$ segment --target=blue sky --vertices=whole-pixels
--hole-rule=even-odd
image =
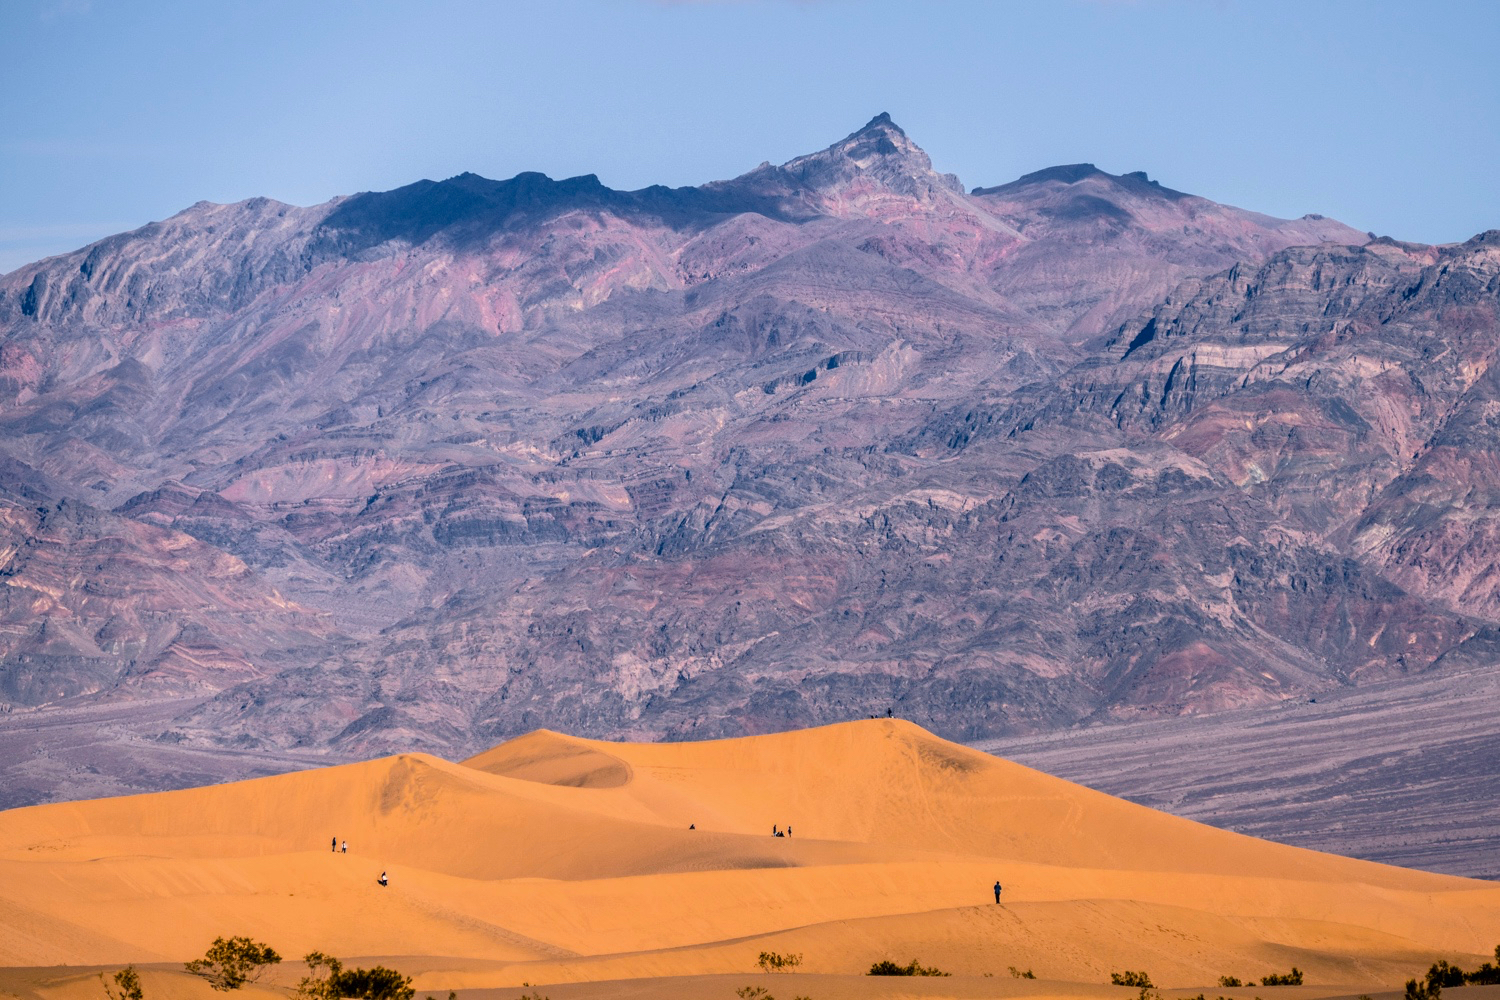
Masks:
[[[611,187],[701,183],[826,146],[886,110],[935,160],[970,186],[996,184],[1050,164],[1089,161],[1114,172],[1142,169],[1169,186],[1284,217],[1317,211],[1382,234],[1431,242],[1462,240],[1500,221],[1500,3],[1055,0],[1046,3],[642,2],[481,3],[458,0],[347,3],[78,0],[4,0],[0,23],[0,272],[173,213],[199,200],[231,201],[262,194],[299,204],[471,170],[495,178],[534,168],[556,177],[596,172]]]

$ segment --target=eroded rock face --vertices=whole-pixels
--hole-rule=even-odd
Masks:
[[[1496,237],[1446,249],[1373,241],[1329,219],[1275,220],[1081,164],[966,193],[884,115],[825,151],[697,188],[614,192],[593,179],[459,177],[302,209],[266,201],[206,206],[0,278],[0,448],[37,495],[6,516],[15,549],[46,542],[17,579],[52,602],[10,598],[0,652],[9,699],[22,706],[87,695],[156,697],[129,663],[157,662],[173,627],[218,651],[161,690],[220,693],[173,723],[174,738],[371,752],[392,747],[461,751],[540,725],[593,735],[693,736],[759,731],[896,710],[952,737],[1038,730],[1093,717],[1191,713],[1262,704],[1343,684],[1483,660],[1500,641],[1489,551]],[[100,665],[108,613],[93,595],[101,546],[134,553],[108,564],[112,600],[149,617]]]

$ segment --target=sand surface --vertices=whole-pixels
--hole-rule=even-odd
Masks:
[[[103,996],[84,972],[23,967],[142,965],[159,981],[151,1000],[198,997],[200,982],[172,971],[221,934],[261,938],[291,959],[317,948],[359,965],[377,961],[414,975],[419,991],[501,1000],[543,983],[548,996],[733,996],[740,986],[762,984],[776,997],[1100,996],[1134,1000],[1136,991],[1107,985],[1111,970],[1146,969],[1161,988],[1250,1000],[1268,989],[1218,990],[1220,974],[1254,977],[1299,966],[1309,985],[1268,991],[1287,1000],[1391,991],[1437,958],[1475,966],[1500,943],[1500,885],[1400,869],[1260,841],[1160,813],[931,736],[912,724],[881,719],[763,737],[690,744],[607,744],[538,731],[460,764],[413,754],[191,790],[23,808],[0,813],[0,966],[0,992],[49,1000]],[[859,975],[880,958],[939,966],[952,978],[879,980]],[[803,954],[800,975],[765,976],[755,968],[760,951]],[[275,994],[303,972],[289,960],[261,988]],[[1009,967],[1034,970],[1037,980],[1013,979]],[[1007,887],[998,906],[989,889],[998,877]],[[349,841],[348,854],[329,852],[332,837]],[[1476,986],[1454,996],[1476,1000],[1489,994]]]

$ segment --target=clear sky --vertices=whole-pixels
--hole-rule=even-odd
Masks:
[[[1057,0],[1024,4],[751,0],[736,2],[466,2],[221,2],[210,0],[0,0],[0,272],[173,213],[199,200],[233,201],[261,194],[299,204],[471,170],[497,179],[530,169],[560,177],[593,172],[613,188],[702,183],[824,147],[885,110],[945,169],[971,186],[995,184],[1052,164],[1088,161],[1114,173],[1142,169],[1171,187],[1284,217],[1319,212],[1378,233],[1427,242],[1459,241],[1500,223],[1500,2]]]

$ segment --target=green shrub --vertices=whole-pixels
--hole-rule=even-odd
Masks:
[[[1023,971],[1019,970],[1016,966],[1009,966],[1008,969],[1013,978],[1035,979],[1036,977],[1030,968]]]
[[[1405,1000],[1438,1000],[1441,995],[1441,986],[1435,985],[1430,986],[1424,982],[1420,982],[1415,979],[1406,980],[1405,989]]]
[[[758,957],[758,964],[762,971],[768,973],[792,970],[798,967],[802,962],[802,953],[785,954],[762,951]]]
[[[412,1000],[415,994],[410,977],[403,976],[395,970],[379,966],[369,969],[357,968],[346,971],[338,959],[320,952],[310,952],[304,959],[311,974],[299,981],[294,995],[303,1000],[345,1000],[350,997],[359,1000]]]
[[[411,978],[401,975],[398,971],[380,966],[375,966],[369,969],[358,968],[340,973],[336,980],[337,995],[341,998],[356,998],[360,1000],[412,1000],[415,993]]]
[[[1425,978],[1429,987],[1435,984],[1442,988],[1464,986],[1467,980],[1467,975],[1461,968],[1451,965],[1446,960],[1440,960],[1430,967]]]
[[[1218,986],[1225,988],[1240,987],[1245,984],[1237,977],[1231,976],[1220,976],[1218,980]]]
[[[1486,962],[1473,972],[1462,973],[1464,984],[1477,985],[1500,985],[1500,944],[1495,947],[1495,964]],[[1430,970],[1429,979],[1432,974]],[[1445,986],[1450,984],[1445,982]]]
[[[903,966],[889,960],[883,960],[873,963],[867,975],[874,976],[921,976],[940,977],[952,975],[933,967],[924,967],[916,959],[912,959],[910,963]]]
[[[1465,983],[1475,985],[1500,985],[1500,967],[1487,962],[1473,972],[1465,974]],[[1496,959],[1500,959],[1499,954]]]
[[[132,964],[127,966],[116,973],[113,978],[116,987],[111,987],[110,982],[106,980],[103,971],[98,974],[107,997],[111,1000],[143,1000],[144,995],[142,986],[137,972]]]
[[[1272,974],[1262,977],[1260,983],[1264,986],[1303,985],[1303,973],[1294,966],[1288,974]]]
[[[775,1000],[764,987],[750,985],[737,989],[736,994],[744,1000]]]
[[[1154,984],[1146,971],[1132,971],[1128,970],[1124,972],[1111,972],[1111,984],[1147,989],[1154,988]]]
[[[1417,995],[1423,997],[1437,997],[1442,989],[1470,985],[1500,985],[1500,944],[1495,950],[1496,965],[1486,962],[1473,972],[1466,972],[1458,966],[1452,965],[1445,960],[1440,960],[1431,966],[1422,981],[1412,980],[1418,988]]]
[[[212,988],[219,991],[228,991],[241,988],[247,981],[257,980],[266,967],[281,962],[281,957],[269,946],[246,937],[235,937],[228,939],[217,937],[202,958],[185,963],[185,971],[206,978]]]

